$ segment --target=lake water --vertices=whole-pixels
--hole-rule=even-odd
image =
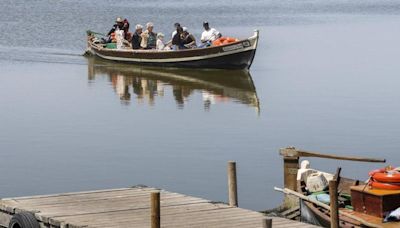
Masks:
[[[235,159],[238,165],[239,204],[243,207],[258,210],[275,207],[281,202],[282,196],[273,190],[273,186],[282,186],[282,161],[278,153],[279,148],[290,146],[310,150],[347,155],[386,158],[389,164],[400,165],[400,88],[400,1],[226,1],[145,1],[71,0],[51,1],[3,0],[0,9],[0,66],[0,196],[4,197],[119,187],[143,184],[219,201],[227,201],[226,162]],[[201,33],[202,21],[207,20],[224,34],[241,38],[251,36],[255,28],[260,29],[260,43],[250,74],[235,72],[155,69],[115,65],[96,59],[80,56],[85,50],[85,30],[90,29],[106,33],[116,16],[129,18],[132,24],[154,21],[156,31],[171,33],[173,23],[180,22],[197,36]],[[381,165],[373,164],[312,159],[311,166],[333,172],[339,166],[343,167],[343,175],[366,180],[368,171]]]

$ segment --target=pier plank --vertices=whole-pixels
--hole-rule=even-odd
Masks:
[[[0,226],[6,227],[10,219],[12,214],[22,211],[32,211],[40,222],[42,227],[76,228],[91,227],[150,227],[150,193],[156,191],[160,191],[161,198],[160,202],[161,208],[161,227],[216,227],[220,228],[225,227],[262,227],[262,221],[265,216],[261,213],[245,209],[234,207],[221,203],[214,203],[208,200],[149,187],[134,187],[127,188],[91,191],[26,197],[5,198],[0,200]],[[281,218],[273,217],[273,227],[283,228],[288,227],[297,227],[306,228],[315,226]]]

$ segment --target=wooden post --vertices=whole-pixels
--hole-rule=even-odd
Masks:
[[[284,157],[284,187],[296,191],[297,189],[297,172],[299,168],[299,158],[297,157]]]
[[[238,205],[237,186],[236,166],[236,162],[232,161],[229,161],[228,164],[228,186],[229,204],[230,206],[234,206],[237,207]]]
[[[280,149],[280,155],[283,156],[284,181],[284,187],[290,189],[294,191],[297,191],[298,184],[297,181],[297,172],[299,168],[299,156],[298,156],[296,148],[292,147],[287,147],[289,148]],[[292,208],[299,205],[299,201],[297,198],[290,195],[285,195],[284,201],[282,206],[287,209]]]
[[[263,221],[262,225],[263,223],[263,228],[272,228],[272,219],[270,218],[264,218]]]
[[[338,193],[337,189],[338,185],[337,180],[331,180],[330,182],[329,180],[329,185],[330,203],[330,208],[331,228],[339,228],[339,221],[338,202]]]
[[[160,228],[160,192],[152,192],[151,195],[151,228]]]
[[[284,156],[283,157],[284,167],[284,187],[290,189],[294,191],[297,191],[297,172],[299,168],[299,157],[296,148],[292,147],[288,147],[280,150],[280,155]]]

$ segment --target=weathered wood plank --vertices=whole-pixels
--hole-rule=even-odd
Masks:
[[[147,187],[140,187],[136,188],[128,188],[92,191],[28,197],[9,198],[0,200],[0,210],[7,211],[11,214],[23,210],[34,211],[37,219],[54,227],[80,228],[85,226],[94,227],[150,227],[150,193],[159,189]],[[160,191],[161,197],[160,203],[161,209],[161,227],[203,227],[262,227],[262,222],[265,216],[260,213],[227,205],[220,203],[213,203],[207,200],[199,198],[162,190]],[[311,227],[308,225],[281,218],[273,218],[273,227]],[[0,212],[0,224],[9,222],[10,216]]]

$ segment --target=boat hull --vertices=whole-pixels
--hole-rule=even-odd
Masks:
[[[139,50],[129,50],[125,49],[121,50],[104,48],[101,44],[93,43],[89,37],[88,48],[91,53],[104,59],[141,65],[168,67],[199,68],[226,69],[249,69],[254,59],[258,41],[258,31],[256,31],[254,35],[250,38],[226,45],[216,46],[205,48],[190,49],[174,51]]]

